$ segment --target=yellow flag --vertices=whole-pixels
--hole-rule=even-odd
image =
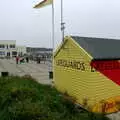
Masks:
[[[34,8],[41,8],[46,6],[52,4],[53,0],[43,0],[43,1],[34,6]]]

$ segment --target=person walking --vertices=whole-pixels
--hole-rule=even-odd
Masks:
[[[29,59],[30,58],[26,57],[26,62],[29,63]]]
[[[41,58],[39,57],[37,57],[37,63],[40,64],[41,62]]]
[[[16,56],[16,64],[18,64],[19,60],[19,56]]]

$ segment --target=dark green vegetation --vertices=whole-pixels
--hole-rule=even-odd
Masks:
[[[39,84],[30,78],[26,78],[22,77],[23,78],[17,77],[8,77],[4,78],[0,78],[0,120],[108,120],[101,115],[96,115],[92,113],[87,112],[83,110],[80,112],[78,111],[70,101],[64,99],[64,97],[54,88],[49,87],[51,86],[43,85]]]

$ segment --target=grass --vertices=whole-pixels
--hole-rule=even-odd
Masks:
[[[18,77],[6,77],[4,78],[0,78],[0,120],[108,120],[102,115],[98,115],[82,110],[82,112],[77,111],[77,110],[71,102],[65,99],[64,98],[56,89],[51,87],[52,86],[38,84],[38,83],[33,80],[32,78]]]

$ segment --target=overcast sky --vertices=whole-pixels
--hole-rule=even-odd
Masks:
[[[41,9],[33,9],[33,6],[39,1],[43,1],[41,0],[0,0],[0,40],[16,40],[19,45],[33,46],[40,47],[52,47],[51,30],[51,6],[45,7]],[[112,38],[116,38],[120,39],[120,0],[63,0],[64,2],[64,21],[66,24],[65,35],[73,35],[99,37]],[[55,10],[55,46],[57,46],[61,41],[60,20],[60,1],[62,0],[54,0]]]

